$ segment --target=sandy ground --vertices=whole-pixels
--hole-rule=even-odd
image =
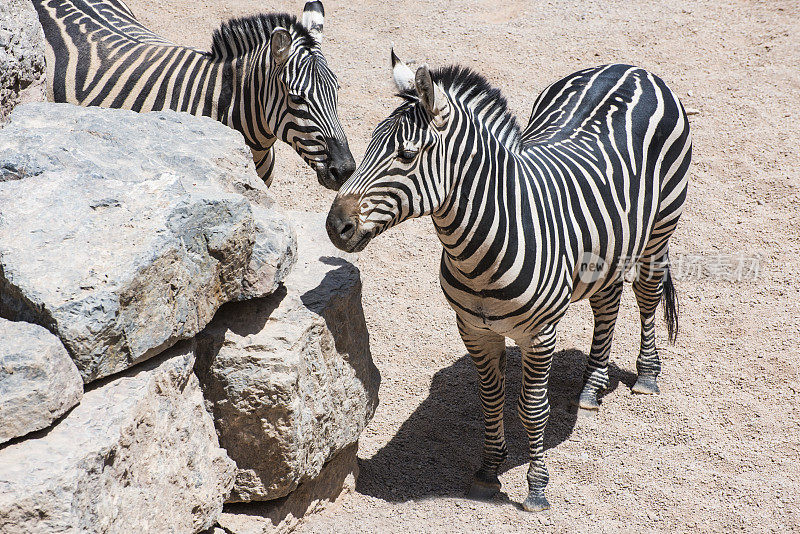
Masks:
[[[739,282],[685,275],[676,282],[681,304],[681,332],[676,346],[667,346],[664,327],[658,331],[663,364],[660,397],[641,397],[630,394],[638,345],[638,315],[630,288],[624,294],[612,356],[612,386],[596,418],[577,417],[569,403],[577,394],[593,327],[588,303],[577,303],[561,323],[550,394],[552,413],[546,436],[552,510],[538,514],[523,513],[518,504],[526,495],[527,444],[513,407],[520,381],[519,352],[510,351],[507,422],[510,456],[501,475],[503,494],[490,504],[462,498],[479,458],[482,429],[475,372],[455,329],[454,318],[438,287],[439,244],[428,219],[410,221],[378,238],[361,255],[365,307],[375,361],[383,376],[378,410],[362,438],[359,453],[361,472],[356,492],[343,497],[302,526],[302,532],[628,532],[661,531],[710,532],[800,530],[800,189],[800,2],[717,0],[657,2],[554,0],[545,2],[443,1],[346,2],[327,0],[325,52],[341,83],[340,114],[357,162],[364,151],[372,128],[396,106],[388,65],[389,46],[393,40],[401,57],[440,66],[454,61],[478,69],[503,91],[524,125],[537,92],[551,82],[579,68],[610,62],[633,63],[660,75],[698,115],[692,116],[694,154],[687,208],[671,244],[673,258],[702,255],[706,264],[718,254],[761,258],[757,278]],[[206,48],[219,21],[264,10],[300,11],[303,2],[134,0],[128,2],[143,22],[173,41]],[[281,146],[274,192],[280,204],[292,209],[326,212],[333,197],[290,149]]]

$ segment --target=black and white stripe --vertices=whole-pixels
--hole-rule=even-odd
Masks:
[[[431,215],[442,245],[441,286],[456,314],[459,330],[479,372],[485,425],[483,459],[470,494],[487,497],[499,491],[498,469],[507,455],[502,420],[505,369],[504,338],[515,339],[523,354],[523,386],[517,409],[530,438],[529,495],[523,506],[528,510],[548,508],[544,492],[548,477],[543,458],[543,436],[549,412],[547,388],[557,325],[572,301],[589,298],[595,317],[595,331],[579,403],[583,408],[598,409],[598,394],[608,386],[608,359],[626,266],[636,268],[633,287],[640,308],[642,335],[635,392],[656,393],[660,364],[655,345],[655,311],[663,296],[671,341],[677,332],[677,304],[668,267],[668,241],[676,226],[685,200],[691,149],[690,127],[678,98],[659,78],[640,68],[624,65],[608,65],[579,71],[549,86],[536,100],[528,126],[521,131],[499,92],[471,70],[451,66],[432,72],[423,66],[412,76],[395,61],[395,73],[404,103],[376,128],[362,164],[340,190],[328,216],[328,232],[335,245],[349,251],[361,250],[375,236],[408,218]]]
[[[324,11],[320,1],[306,2],[304,13],[308,28],[288,14],[267,14],[231,20],[213,34],[211,51],[206,52],[171,43],[141,25],[121,0],[34,0],[47,42],[48,93],[51,100],[82,105],[130,109],[140,112],[167,109],[212,117],[241,132],[252,151],[258,173],[267,184],[271,183],[274,167],[274,143],[277,138],[289,143],[316,172],[321,184],[336,190],[353,172],[355,165],[337,114],[338,83],[320,49]]]

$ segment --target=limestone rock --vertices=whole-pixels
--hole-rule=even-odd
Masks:
[[[319,475],[314,479],[304,483],[286,497],[266,502],[237,503],[226,505],[218,521],[225,531],[234,534],[284,534],[292,531],[300,525],[309,515],[323,510],[328,503],[334,501],[340,496],[354,490],[358,473],[357,442],[341,451],[323,467]]]
[[[223,501],[233,483],[234,464],[219,447],[212,420],[204,408],[202,394],[192,370],[194,355],[192,342],[186,340],[162,355],[86,393],[81,403],[52,429],[0,449],[0,531],[7,534],[110,532],[199,532],[212,526],[221,512]]]
[[[213,120],[172,112],[139,114],[125,110],[85,108],[64,104],[30,104],[17,107],[0,133],[0,316],[42,324],[61,339],[86,382],[118,372],[163,351],[179,340],[194,336],[210,321],[220,304],[230,301],[267,295],[277,287],[295,260],[295,238],[289,223],[275,212],[266,189],[255,173],[251,155],[240,134]]]
[[[47,427],[79,402],[83,394],[83,383],[77,369],[59,340],[44,328],[29,323],[11,322],[0,319],[0,443]]]
[[[243,291],[238,295],[237,300],[246,300],[271,294],[276,291],[293,266],[297,256],[297,247],[295,231],[290,221],[282,214],[272,209],[268,209],[253,204],[252,209],[255,221],[255,241],[252,254],[243,284]]]
[[[0,123],[19,101],[43,101],[45,97],[45,54],[44,35],[35,10],[29,0],[3,0],[0,4]]]
[[[198,335],[198,360],[196,369],[208,406],[214,417],[221,444],[237,464],[237,477],[230,501],[270,500],[287,495],[305,481],[316,478],[325,463],[337,453],[355,442],[375,411],[380,376],[371,359],[368,334],[361,304],[361,285],[359,271],[351,262],[353,257],[337,250],[329,242],[324,227],[324,214],[292,214],[298,236],[298,262],[284,282],[285,288],[267,298],[227,305],[221,308],[210,325]]]

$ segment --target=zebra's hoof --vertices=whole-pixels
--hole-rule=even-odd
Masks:
[[[546,497],[542,494],[530,494],[522,504],[523,510],[530,512],[537,512],[549,509],[550,505]]]
[[[656,377],[639,376],[637,380],[632,389],[633,393],[644,394],[659,394],[660,392],[659,388],[656,381]]]
[[[589,392],[582,392],[577,401],[577,405],[580,409],[594,411],[598,411],[600,406],[595,393]]]
[[[467,498],[475,500],[490,500],[500,491],[501,485],[499,480],[496,476],[486,479],[478,475],[476,475],[467,493]]]

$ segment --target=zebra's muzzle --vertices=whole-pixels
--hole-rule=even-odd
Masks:
[[[350,151],[347,141],[341,141],[335,138],[328,138],[325,140],[327,151],[327,157],[325,162],[320,164],[316,167],[317,175],[320,184],[329,189],[338,191],[356,169],[355,161]]]
[[[334,190],[338,190],[340,188],[335,186],[335,182],[331,176],[328,160],[315,162],[314,161],[313,166],[316,172],[318,181],[325,188]]]
[[[358,198],[354,196],[337,196],[332,205],[326,221],[326,229],[332,243],[341,250],[348,252],[359,252],[364,249],[374,236],[374,231],[361,228],[359,223]]]

